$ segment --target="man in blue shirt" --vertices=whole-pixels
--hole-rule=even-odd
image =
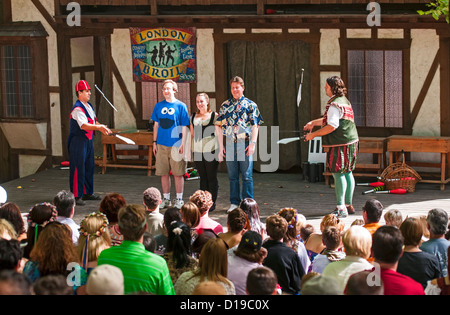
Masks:
[[[163,194],[163,200],[161,205],[161,209],[171,206],[170,195],[171,182],[170,175],[171,170],[174,177],[176,195],[173,207],[181,208],[183,204],[184,177],[183,176],[186,172],[187,163],[184,157],[185,150],[184,147],[186,141],[187,129],[190,124],[188,112],[186,104],[176,99],[175,94],[177,91],[177,84],[171,80],[166,80],[163,84],[163,94],[165,99],[155,105],[151,118],[154,122],[153,137],[153,152],[156,158],[155,164],[156,170],[155,174],[161,176],[161,182]]]
[[[220,154],[225,157],[230,184],[230,200],[231,204],[228,213],[238,207],[241,201],[246,198],[253,198],[253,181],[252,177],[253,163],[252,155],[254,154],[258,135],[258,128],[263,122],[263,120],[256,103],[247,98],[243,94],[245,88],[243,78],[236,76],[230,80],[232,98],[222,103],[216,125],[221,126],[226,142],[224,147],[222,137],[219,137]],[[242,194],[240,191],[240,175],[242,178]]]
[[[437,257],[440,265],[441,272],[444,278],[448,273],[447,258],[448,253],[447,250],[450,245],[450,241],[445,239],[445,234],[447,230],[449,221],[447,212],[444,209],[436,208],[429,211],[426,219],[428,228],[430,232],[430,239],[422,244],[420,247],[421,250]]]

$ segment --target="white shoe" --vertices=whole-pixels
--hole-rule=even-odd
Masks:
[[[233,204],[232,203],[230,207],[227,211],[227,213],[228,213],[239,207],[238,205]]]
[[[174,207],[179,208],[177,209],[182,209],[180,208],[184,205],[184,201],[181,199],[175,199],[174,202]]]
[[[164,198],[161,203],[160,206],[161,209],[167,208],[171,206],[172,205],[170,200],[165,198]]]

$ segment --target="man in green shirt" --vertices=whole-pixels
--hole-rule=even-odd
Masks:
[[[175,293],[167,265],[166,261],[161,257],[146,250],[142,243],[144,233],[147,227],[145,210],[143,206],[139,205],[129,205],[118,212],[119,229],[125,238],[121,245],[109,248],[102,251],[98,259],[98,265],[107,264],[115,266],[121,269],[124,277],[125,294],[146,292],[158,295],[174,295]]]

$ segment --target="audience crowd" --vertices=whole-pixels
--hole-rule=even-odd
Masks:
[[[214,203],[209,191],[197,190],[180,209],[172,207],[160,212],[161,194],[157,188],[150,187],[142,193],[142,204],[128,204],[120,193],[111,193],[104,196],[97,211],[88,215],[78,224],[72,220],[77,206],[72,192],[60,191],[51,203],[46,202],[34,205],[23,220],[18,206],[10,201],[0,206],[0,294],[47,295],[113,295],[136,294],[167,295],[437,295],[450,295],[450,281],[448,271],[450,252],[448,212],[438,208],[430,210],[427,216],[403,218],[400,211],[393,209],[386,211],[377,199],[368,199],[362,207],[362,220],[354,220],[349,227],[333,214],[324,216],[318,232],[296,208],[275,209],[265,220],[261,218],[256,200],[247,197],[234,211],[229,211],[226,228],[208,215]],[[385,223],[379,222],[383,216]]]

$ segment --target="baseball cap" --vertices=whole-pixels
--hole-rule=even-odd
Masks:
[[[259,251],[262,245],[262,238],[260,234],[256,232],[250,230],[246,232],[245,232],[242,237],[239,245],[238,248],[239,251],[251,252],[255,252]]]
[[[85,90],[89,90],[91,89],[88,83],[84,80],[80,80],[76,85],[75,90],[76,92]]]
[[[86,293],[90,295],[124,295],[124,278],[121,269],[112,265],[104,264],[94,268],[89,275],[86,286]]]

